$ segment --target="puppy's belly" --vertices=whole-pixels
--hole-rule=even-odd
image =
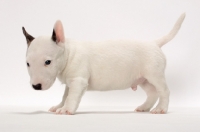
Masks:
[[[143,70],[136,58],[131,61],[131,57],[127,59],[123,59],[128,57],[124,56],[118,56],[120,57],[116,57],[116,60],[110,58],[110,61],[107,60],[107,61],[96,62],[91,65],[90,76],[89,81],[88,90],[96,90],[100,91],[113,90],[118,90],[125,89],[129,88],[133,86],[137,86],[138,80],[138,79],[142,78],[141,71]]]
[[[121,90],[126,89],[132,87],[137,87],[138,84],[143,83],[145,79],[141,77],[134,77],[128,76],[126,77],[121,74],[121,76],[109,76],[105,77],[107,76],[101,78],[101,77],[90,78],[88,88],[88,90],[100,91],[117,90]]]

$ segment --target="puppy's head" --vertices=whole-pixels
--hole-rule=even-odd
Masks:
[[[55,80],[58,74],[63,70],[64,66],[66,63],[66,58],[64,57],[65,49],[65,44],[64,46],[65,41],[64,32],[62,24],[60,21],[57,21],[54,27],[52,36],[50,37],[41,36],[36,38],[33,37],[27,33],[24,27],[22,29],[24,34],[26,38],[28,48],[27,50],[26,59],[26,63],[27,67],[30,77],[30,82],[32,86],[35,90],[45,90],[51,87]]]

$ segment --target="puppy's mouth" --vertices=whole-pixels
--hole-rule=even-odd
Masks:
[[[48,90],[54,83],[56,79],[55,77],[54,79],[50,79],[52,80],[48,79],[50,80],[46,81],[46,83],[44,83],[41,90]]]

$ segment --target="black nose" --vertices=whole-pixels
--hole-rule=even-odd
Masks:
[[[38,85],[32,85],[32,87],[36,90],[41,90],[42,88],[41,89],[41,84],[36,84]]]

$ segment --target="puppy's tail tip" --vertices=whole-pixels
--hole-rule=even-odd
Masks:
[[[186,14],[184,11],[183,15],[182,13],[180,17],[179,17],[171,31],[166,35],[161,38],[157,40],[156,41],[157,45],[160,47],[161,47],[168,42],[174,38],[178,32],[181,27],[183,21],[184,21]]]

